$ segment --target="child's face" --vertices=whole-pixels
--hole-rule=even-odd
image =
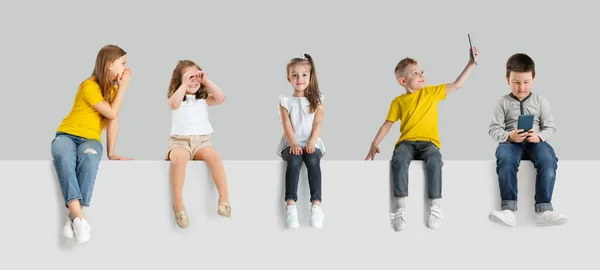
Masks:
[[[423,88],[426,83],[426,78],[423,70],[419,64],[413,64],[406,67],[405,71],[403,76],[399,78],[399,81],[402,86],[409,88],[413,90],[417,90]]]
[[[530,94],[533,82],[534,82],[534,77],[532,76],[532,72],[516,72],[512,71],[507,79],[507,81],[512,91],[512,94],[518,98],[518,99],[522,99],[526,97]]]
[[[199,91],[201,84],[199,75],[198,77],[197,75],[200,70],[197,67],[193,66],[191,67],[187,67],[182,70],[182,77],[187,75],[185,74],[188,73],[189,77],[190,78],[182,78],[182,84],[186,84],[187,81],[186,90],[187,94],[194,94]]]
[[[108,67],[111,78],[113,80],[117,79],[117,75],[122,76],[123,75],[126,68],[127,68],[126,63],[127,59],[127,55],[125,55],[112,62]]]
[[[310,80],[310,66],[306,64],[298,64],[291,67],[288,76],[288,80],[292,85],[295,91],[304,91],[308,87]]]

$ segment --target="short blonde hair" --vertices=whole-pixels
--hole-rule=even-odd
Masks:
[[[396,77],[398,77],[402,76],[407,66],[419,63],[415,59],[408,57],[407,57],[399,61],[394,70]]]

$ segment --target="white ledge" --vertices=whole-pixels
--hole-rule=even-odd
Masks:
[[[301,175],[299,193],[300,228],[290,232],[283,229],[285,163],[278,160],[257,161],[225,160],[232,205],[232,220],[226,220],[216,214],[217,193],[204,162],[191,162],[188,167],[184,198],[190,218],[190,228],[180,229],[174,225],[169,180],[169,161],[113,161],[103,160],[100,165],[91,206],[85,213],[93,228],[91,241],[77,247],[59,235],[65,211],[52,161],[0,161],[0,195],[4,217],[2,231],[3,262],[13,267],[3,269],[38,268],[50,265],[67,268],[104,269],[118,263],[121,268],[141,269],[152,265],[160,268],[247,269],[252,266],[259,266],[263,269],[343,269],[351,266],[378,269],[392,265],[427,265],[433,268],[455,265],[465,269],[512,268],[511,261],[521,257],[519,268],[543,266],[547,269],[578,268],[591,262],[591,250],[582,246],[584,238],[590,245],[600,240],[595,225],[598,221],[594,206],[600,186],[597,175],[600,161],[559,161],[553,204],[556,209],[570,216],[566,225],[539,229],[532,224],[535,170],[530,162],[522,162],[519,174],[519,210],[517,214],[517,227],[510,228],[491,223],[487,217],[489,212],[499,208],[499,194],[494,161],[445,161],[443,168],[443,208],[445,217],[442,229],[435,232],[425,227],[424,173],[421,161],[413,161],[409,172],[408,230],[394,233],[389,219],[391,198],[389,170],[389,161],[322,161],[324,229],[308,228],[309,195],[305,169]]]

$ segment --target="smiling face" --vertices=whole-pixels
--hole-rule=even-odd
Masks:
[[[424,87],[426,83],[426,77],[422,68],[418,63],[414,64],[408,64],[402,73],[398,78],[398,82],[404,87],[408,89],[406,90],[412,91],[420,89]]]
[[[186,83],[186,81],[188,82],[186,86],[186,93],[189,94],[195,94],[199,90],[201,85],[200,78],[201,77],[197,76],[197,75],[200,70],[197,66],[191,66],[184,68],[182,71],[182,83]],[[187,74],[191,77],[187,78],[183,78],[189,71],[192,75]]]
[[[304,63],[300,63],[294,65],[289,68],[287,79],[291,83],[293,87],[296,92],[303,92],[308,86],[310,82],[310,76],[311,72],[310,68],[310,64]]]

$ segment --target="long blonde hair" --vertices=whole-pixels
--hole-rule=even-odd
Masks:
[[[110,102],[111,95],[111,91],[114,85],[115,81],[110,78],[108,67],[111,64],[119,58],[127,54],[123,49],[115,45],[105,45],[98,53],[96,59],[95,67],[92,73],[93,78],[100,87],[102,95],[105,101]]]

